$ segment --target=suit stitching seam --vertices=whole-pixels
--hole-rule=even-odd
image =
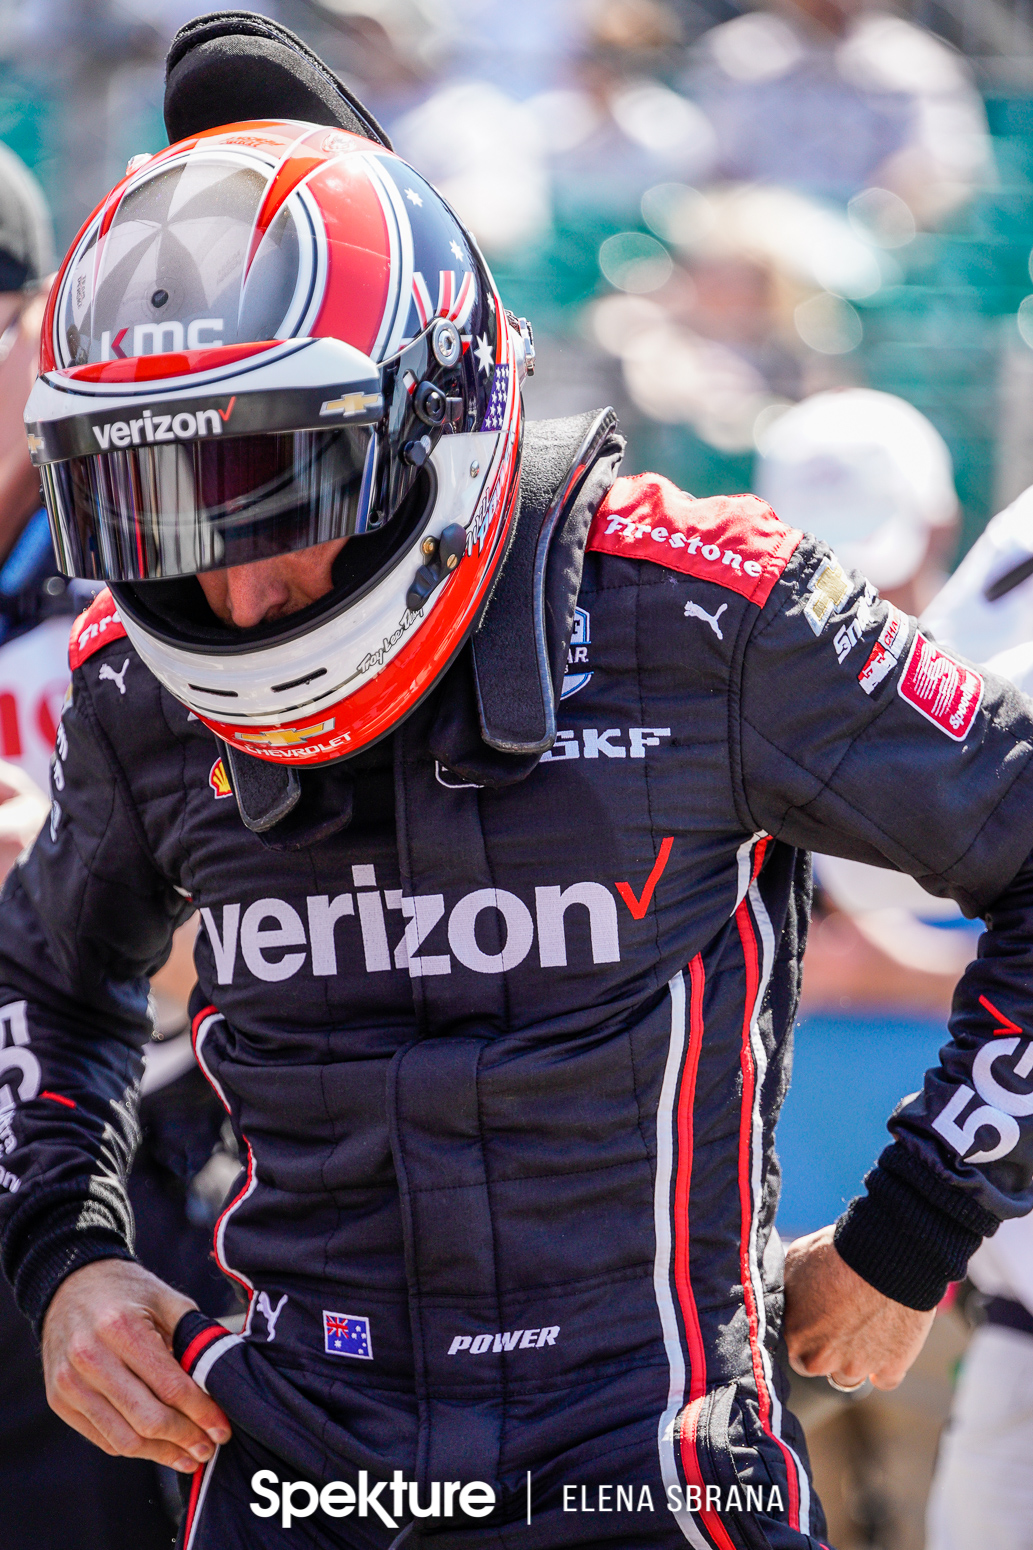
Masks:
[[[839,791],[833,790],[832,783],[853,746],[852,742],[826,778],[818,777],[770,740],[744,715],[741,720],[763,743],[789,762],[797,770],[818,784],[819,788],[807,802],[790,804],[786,809],[780,824],[780,832],[784,829],[790,813],[807,813],[824,794],[828,793],[871,827],[894,849],[898,850],[913,863],[921,875],[945,876],[959,864],[972,847],[974,841],[941,872],[930,874],[924,862],[895,837],[884,830],[868,813],[864,812]]]
[[[641,1157],[590,1167],[579,1167],[560,1172],[528,1175],[522,1174],[497,1176],[494,1182],[502,1184],[529,1182],[540,1183],[573,1178],[585,1178],[615,1170],[641,1167],[643,1162],[651,1160],[652,1154],[647,1151],[646,1159]],[[448,1184],[437,1186],[409,1186],[410,1195],[458,1193],[481,1188],[479,1183],[464,1184]],[[478,1115],[478,1134],[483,1136]],[[362,1186],[350,1186],[361,1191]]]
[[[124,770],[112,746],[95,707],[84,672],[80,679],[80,687],[84,690],[83,707],[86,713],[85,717],[91,724],[103,757],[110,769],[123,800],[131,826],[144,854],[158,878],[164,883],[168,881],[158,864],[150,845],[132,794],[132,789]]]
[[[185,798],[188,791],[187,780],[187,746],[170,722],[165,693],[159,688],[159,710],[165,725],[175,742],[180,754],[181,765],[180,786],[184,799],[180,801],[176,828],[179,852],[183,860],[180,865],[180,873],[181,877],[189,873],[191,880],[193,874],[189,862],[185,840],[185,833],[187,818],[187,802]],[[192,884],[189,892],[195,892]]]
[[[641,606],[641,588],[636,590],[634,630],[636,670],[636,689],[640,710],[640,725],[644,725],[646,713],[642,693]],[[652,967],[651,976],[654,993],[660,989],[659,964],[662,957],[660,945],[660,917],[655,888],[650,904],[653,921],[654,944],[657,960]],[[651,836],[657,832],[654,818],[652,789],[650,783],[648,759],[643,770],[646,801]]]

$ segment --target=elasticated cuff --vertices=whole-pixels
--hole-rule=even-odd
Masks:
[[[882,1294],[903,1305],[919,1311],[930,1311],[940,1302],[950,1282],[963,1278],[969,1259],[981,1241],[998,1223],[992,1217],[982,1232],[942,1210],[894,1167],[895,1159],[884,1155],[865,1179],[867,1194],[852,1201],[836,1227],[834,1241],[837,1251],[850,1268]],[[971,1202],[961,1194],[968,1216],[972,1216]]]
[[[99,1226],[80,1231],[76,1225],[81,1207],[66,1208],[45,1220],[45,1228],[22,1259],[14,1275],[13,1288],[17,1304],[32,1326],[38,1341],[49,1304],[61,1283],[75,1271],[94,1261],[112,1259],[132,1261],[135,1257],[122,1236],[110,1229]]]

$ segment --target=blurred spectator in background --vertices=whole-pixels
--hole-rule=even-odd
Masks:
[[[22,411],[36,373],[40,330],[54,262],[50,220],[40,187],[18,158],[0,144],[0,754],[0,879],[49,816],[49,767],[68,676],[67,644],[71,622],[96,589],[68,582],[58,573],[36,471],[29,462]],[[2,1550],[169,1550],[179,1498],[171,1475],[148,1463],[108,1457],[58,1420],[46,1403],[38,1353],[4,1279],[0,1276],[0,1497],[3,1501]],[[210,1262],[211,1224],[237,1168],[236,1158],[220,1143],[224,1114],[193,1060],[185,1007],[193,983],[192,928],[179,933],[171,960],[153,982],[156,1034],[147,1054],[141,1108],[143,1137],[130,1183],[141,1260],[217,1315],[234,1302],[228,1284]],[[0,1114],[10,1098],[0,1049]]]
[[[817,905],[804,964],[803,1026],[798,1032],[784,1159],[793,1157],[793,1126],[801,1130],[813,1174],[840,1173],[847,1195],[857,1186],[841,1162],[852,1153],[855,1129],[872,1148],[859,1106],[841,1105],[835,1136],[828,1131],[826,1099],[860,1063],[872,1072],[873,1031],[882,1035],[877,1049],[902,1065],[909,1059],[909,1022],[916,1024],[911,1038],[940,1038],[956,980],[975,952],[976,934],[953,903],[927,895],[913,879],[846,859],[814,856]],[[941,587],[956,539],[958,505],[949,450],[931,423],[905,400],[867,388],[821,392],[772,419],[760,439],[753,486],[786,520],[827,540],[846,569],[859,568],[898,609],[917,614]],[[925,1508],[939,1437],[950,1404],[952,1365],[964,1347],[967,1330],[956,1311],[938,1317],[922,1356],[898,1390],[843,1397],[816,1380],[792,1378],[793,1404],[806,1429],[816,1485],[829,1519],[829,1542],[841,1550],[873,1546],[895,1550],[923,1550]],[[857,677],[874,645],[871,636],[836,630],[833,622],[827,635],[844,671]],[[809,1038],[807,1019],[817,1011],[834,1012],[839,1040]],[[786,1181],[800,1200],[799,1174]]]
[[[1033,687],[1027,673],[1025,658],[1033,654],[1033,487],[1023,492],[1011,505],[996,515],[926,611],[924,622],[940,644],[982,664],[1007,652],[1007,675],[1029,694]]]
[[[54,262],[49,216],[39,185],[12,153],[0,146],[0,752],[0,875],[4,875],[47,817],[50,805],[39,786],[48,784],[48,765],[67,676],[67,639],[74,605],[56,569],[45,512],[40,507],[38,476],[29,461],[21,410],[36,373],[40,326]],[[47,1407],[38,1355],[28,1327],[16,1308],[6,1281],[0,1278],[0,1495],[3,1501],[3,1550],[49,1550],[71,1545],[88,1550],[168,1550],[171,1523],[160,1502],[159,1481],[152,1465],[107,1457],[61,1422]],[[0,1082],[0,1113],[13,1102],[8,1086]]]
[[[687,426],[709,447],[743,456],[746,479],[754,450],[767,425],[795,400],[818,389],[856,380],[857,366],[846,358],[860,339],[860,323],[848,299],[872,294],[895,273],[893,261],[853,230],[844,214],[786,189],[745,186],[714,189],[705,194],[679,183],[652,186],[641,199],[645,218],[664,243],[630,232],[604,242],[599,260],[620,292],[595,303],[591,326],[600,345],[620,360],[625,388],[638,411],[656,423]]]
[[[1009,1221],[981,1245],[969,1263],[968,1276],[980,1294],[976,1315],[982,1319],[966,1352],[948,1427],[944,1435],[929,1503],[926,1550],[1028,1550],[1033,1543],[1033,1216]],[[994,518],[922,619],[941,644],[1006,676],[1027,695],[1033,695],[1033,488]],[[1028,1036],[1003,1018],[1002,1038]]]
[[[711,30],[701,43],[686,83],[713,126],[717,143],[715,177],[781,185],[845,203],[868,189],[887,189],[905,202],[921,225],[932,225],[966,199],[991,170],[991,155],[985,110],[964,59],[940,40],[887,9],[871,9],[857,0],[784,0],[776,7],[755,10]]]
[[[943,585],[956,542],[958,509],[950,454],[942,437],[920,412],[898,397],[867,389],[821,392],[777,417],[762,435],[753,488],[789,523],[827,540],[846,569],[859,569],[888,601],[908,613],[919,614]],[[845,662],[856,641],[834,639],[840,662]]]
[[[956,542],[958,507],[950,455],[942,437],[920,412],[900,398],[868,389],[849,389],[819,393],[775,418],[763,434],[752,486],[788,522],[826,539],[846,568],[861,570],[886,599],[908,614],[921,614],[943,585]],[[974,952],[974,940],[955,905],[927,894],[914,880],[840,857],[815,857],[815,875],[828,911],[815,922],[805,967],[805,984],[811,1004],[877,1000],[887,1006],[947,1012],[955,983]],[[859,672],[867,647],[839,633],[831,641],[845,669]]]
[[[22,414],[25,398],[35,378],[40,328],[54,262],[53,239],[48,211],[39,185],[16,156],[0,144],[0,756],[20,767],[38,786],[46,788],[54,734],[67,679],[67,637],[71,617],[85,602],[74,600],[63,578],[57,575],[46,514],[42,508],[38,476],[28,458]]]

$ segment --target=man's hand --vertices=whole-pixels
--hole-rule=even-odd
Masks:
[[[224,1413],[180,1367],[171,1353],[173,1330],[181,1317],[197,1305],[136,1264],[119,1260],[95,1261],[68,1276],[54,1295],[43,1322],[42,1347],[48,1402],[63,1420],[108,1454],[150,1459],[190,1474],[214,1455],[214,1444],[226,1442],[232,1433]]]
[[[44,794],[24,771],[7,761],[0,761],[0,882],[5,877],[22,851],[32,842],[49,815],[50,803]]]
[[[841,1258],[833,1245],[833,1225],[795,1241],[787,1251],[785,1270],[785,1332],[792,1368],[805,1376],[828,1376],[844,1387],[856,1386],[869,1377],[876,1388],[887,1390],[897,1387],[921,1350],[936,1313],[916,1311],[885,1297],[861,1278]]]

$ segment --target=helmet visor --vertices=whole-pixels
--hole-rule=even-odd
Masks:
[[[192,575],[201,571],[242,565],[366,531],[376,470],[377,439],[371,426],[268,434],[157,446],[145,445],[43,465],[40,469],[60,567],[66,574],[104,581],[139,581]]]

